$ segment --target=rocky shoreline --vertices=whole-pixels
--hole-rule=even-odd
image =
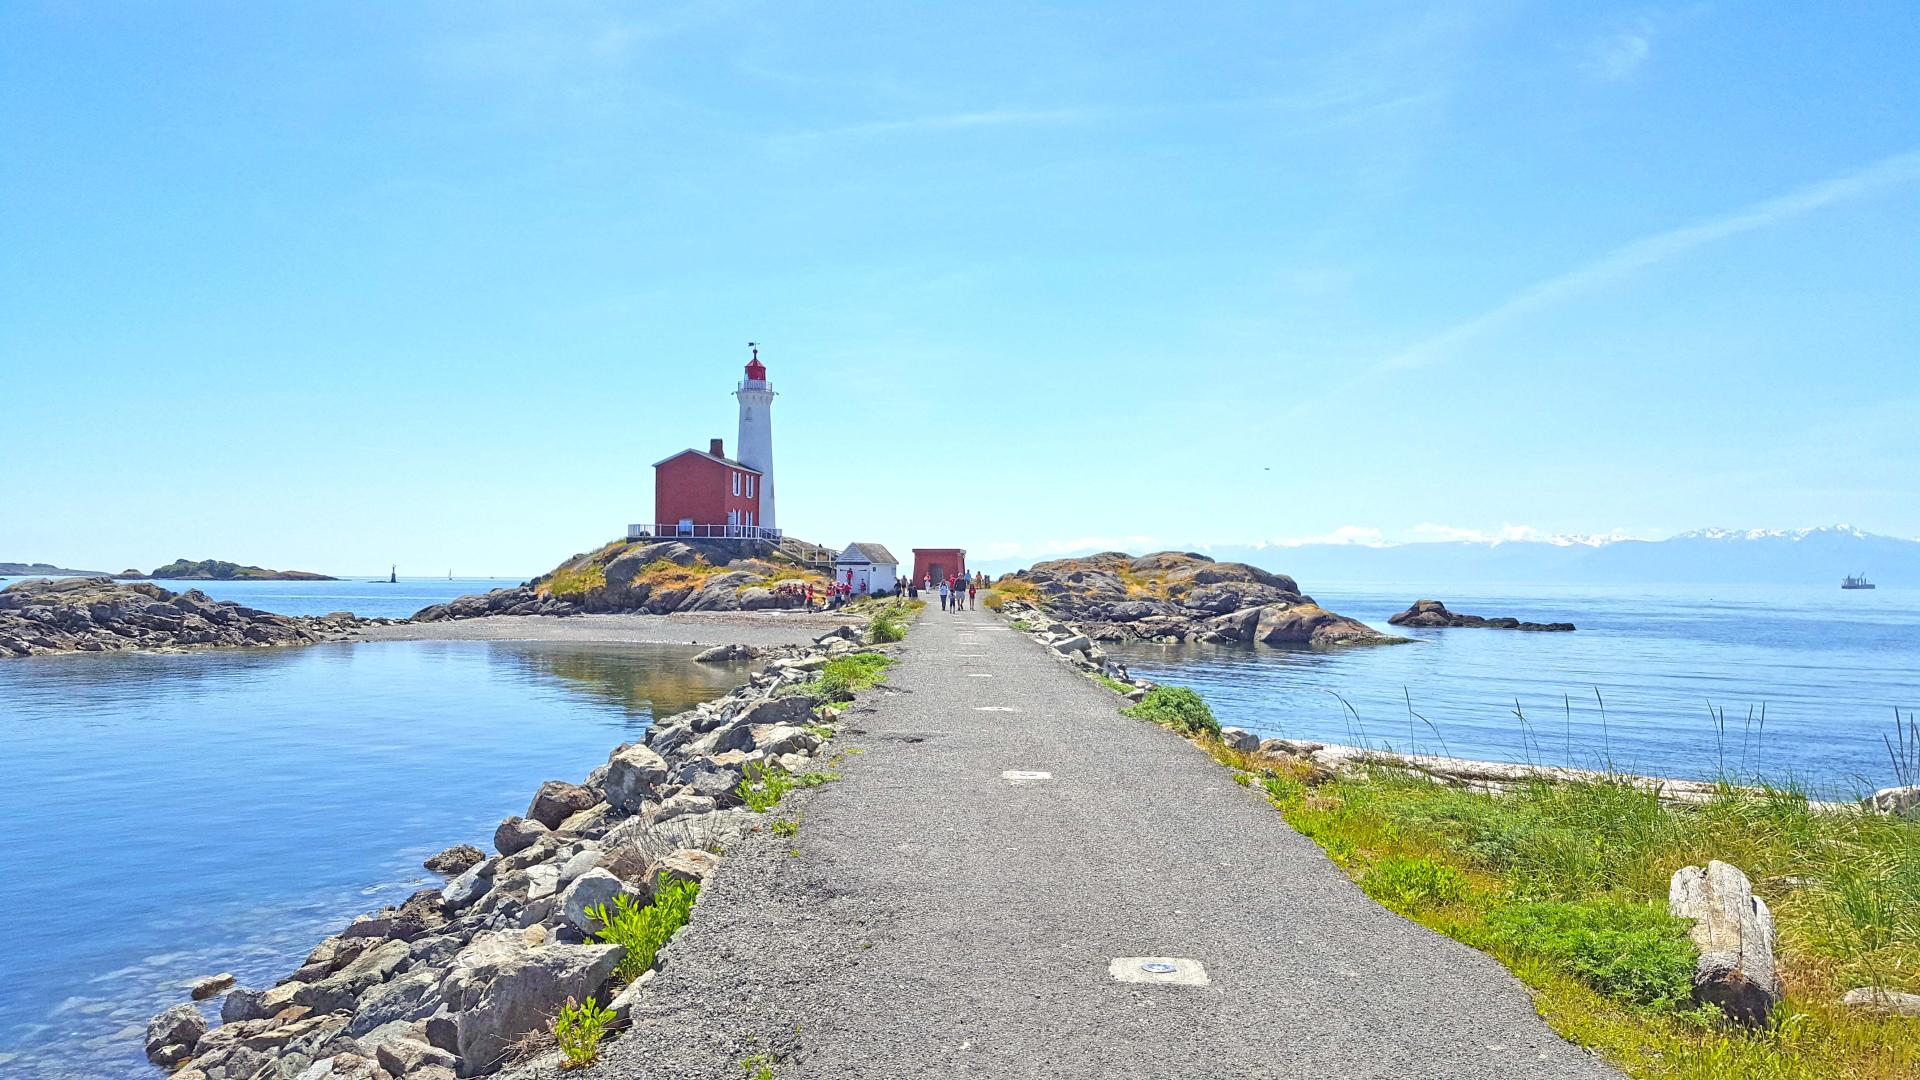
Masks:
[[[1138,557],[1111,551],[1090,557],[1042,562],[1002,578],[994,587],[1008,597],[1025,601],[1055,617],[1075,621],[1092,640],[1263,644],[1281,647],[1323,647],[1398,643],[1407,640],[1383,634],[1361,622],[1323,609],[1290,577],[1240,563],[1220,563],[1196,553],[1160,552]]]
[[[274,647],[337,640],[365,627],[388,624],[393,620],[360,618],[344,611],[323,616],[283,616],[225,601],[214,601],[196,589],[179,594],[149,583],[124,583],[105,577],[26,580],[0,590],[0,657],[130,650],[177,650],[224,647]]]
[[[589,907],[625,898],[644,906],[675,881],[703,882],[718,866],[727,843],[762,828],[763,817],[743,805],[742,782],[764,768],[796,775],[808,769],[832,733],[839,711],[807,686],[832,657],[888,649],[859,645],[857,630],[844,626],[765,665],[747,684],[720,698],[656,723],[639,744],[624,744],[579,784],[554,779],[540,786],[524,815],[506,818],[495,832],[496,855],[463,844],[437,854],[425,865],[452,878],[445,886],[420,890],[400,905],[365,914],[317,946],[300,966],[273,987],[226,989],[220,1025],[209,1030],[197,1008],[185,1002],[156,1016],[147,1030],[147,1056],[182,1080],[290,1079],[441,1080],[487,1074],[539,1055],[553,1017],[569,999],[595,998],[622,1017],[645,988],[651,971],[622,988],[612,978],[626,947],[596,941]],[[222,992],[218,976],[204,996]]]
[[[1440,600],[1420,599],[1407,609],[1388,618],[1391,625],[1421,628],[1495,628],[1534,632],[1570,632],[1576,629],[1574,624],[1565,622],[1543,623],[1524,621],[1509,617],[1488,618],[1451,611]]]

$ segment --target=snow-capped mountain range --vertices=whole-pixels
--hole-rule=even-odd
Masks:
[[[1621,537],[1538,534],[1400,543],[1358,541],[1186,546],[1223,561],[1240,561],[1290,574],[1309,586],[1316,582],[1356,582],[1438,586],[1450,584],[1770,584],[1838,587],[1843,576],[1863,573],[1884,589],[1920,587],[1920,541],[1877,535],[1846,524],[1787,530],[1702,528],[1657,541]],[[987,570],[1011,569],[1035,560],[1007,560],[1009,565],[985,564]]]

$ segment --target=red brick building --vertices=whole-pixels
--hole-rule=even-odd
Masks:
[[[655,463],[654,535],[719,536],[755,536],[761,534],[761,497],[765,486],[762,472],[725,456],[723,440],[713,439],[707,452],[689,449]]]
[[[913,548],[914,564],[912,580],[916,585],[924,586],[931,580],[936,587],[940,581],[958,576],[963,578],[967,575],[965,560],[966,553],[964,549],[952,548]]]

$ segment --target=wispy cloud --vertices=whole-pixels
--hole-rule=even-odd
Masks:
[[[1044,109],[1002,109],[949,113],[856,124],[786,134],[779,137],[781,141],[796,142],[842,137],[929,133],[969,129],[1061,125],[1077,123],[1110,115],[1111,109],[1068,107]]]
[[[1656,21],[1647,15],[1633,20],[1630,26],[1605,34],[1592,44],[1585,66],[1588,71],[1603,80],[1618,81],[1631,78],[1651,56],[1654,39],[1658,31]]]
[[[1529,286],[1493,308],[1457,323],[1362,370],[1360,374],[1323,394],[1298,401],[1287,415],[1296,417],[1310,413],[1332,398],[1396,372],[1427,366],[1454,357],[1467,345],[1499,329],[1627,279],[1654,266],[1675,260],[1709,244],[1791,221],[1824,208],[1920,181],[1920,148],[1888,157],[1874,164],[1712,218],[1631,241],[1582,266]]]

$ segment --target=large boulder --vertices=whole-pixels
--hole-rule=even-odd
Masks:
[[[494,841],[496,849],[504,856],[511,856],[529,848],[549,832],[548,828],[541,823],[514,816],[503,820],[496,830]]]
[[[292,995],[291,1004],[304,1006],[321,1013],[334,1012],[348,1007],[363,993],[386,980],[410,960],[411,949],[408,942],[396,939],[386,941],[361,955],[338,971],[317,982],[305,985]]]
[[[428,858],[423,864],[424,868],[436,873],[452,876],[456,876],[486,860],[486,856],[479,848],[463,843],[445,849]]]
[[[1309,601],[1295,604],[1271,604],[1262,608],[1253,635],[1254,641],[1271,646],[1308,646],[1312,647],[1385,641],[1389,639],[1359,621],[1332,613]]]
[[[618,751],[610,760],[606,780],[606,801],[616,809],[629,814],[639,812],[647,801],[657,800],[659,789],[668,779],[670,770],[666,762],[659,754],[645,746],[633,745]]]
[[[447,997],[460,1076],[473,1076],[492,1069],[507,1057],[515,1043],[530,1034],[544,1030],[569,998],[581,1002],[591,995],[607,1001],[602,991],[625,953],[620,945],[576,945],[555,943],[531,948],[492,949],[470,962],[463,961],[448,978]]]
[[[631,886],[607,870],[597,867],[583,873],[568,886],[560,899],[559,909],[562,919],[584,934],[591,934],[601,928],[601,923],[588,913],[588,909],[603,905],[611,912],[617,907],[618,897],[625,895],[638,904],[644,904],[648,898],[641,889]]]
[[[543,784],[538,790],[525,816],[550,829],[556,829],[569,817],[594,805],[600,800],[587,788],[564,781],[552,780]]]
[[[144,1048],[149,1060],[163,1067],[170,1067],[189,1057],[207,1031],[207,1022],[196,1007],[183,1003],[172,1007],[154,1016],[147,1026]]]
[[[1775,926],[1766,903],[1754,894],[1748,877],[1734,866],[1713,859],[1704,869],[1691,865],[1676,872],[1670,881],[1669,910],[1674,916],[1694,921],[1691,936],[1699,950],[1694,979],[1695,1000],[1719,1006],[1729,1017],[1746,1024],[1762,1023],[1780,994],[1781,985],[1774,958]]]

